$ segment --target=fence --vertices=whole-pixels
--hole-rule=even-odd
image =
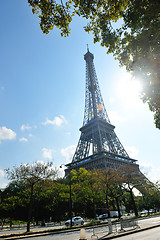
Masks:
[[[121,226],[121,230],[125,230],[125,228],[135,228],[139,227],[137,219],[131,219],[125,220],[121,219],[120,222]]]
[[[137,219],[131,219],[123,220],[125,219],[120,219],[120,222],[112,222],[111,224],[110,220],[108,223],[109,224],[104,226],[99,229],[98,227],[94,228],[93,229],[93,234],[91,236],[91,240],[94,239],[102,239],[102,237],[107,236],[109,234],[114,234],[118,235],[119,234],[123,232],[121,231],[129,231],[134,230],[139,227]]]

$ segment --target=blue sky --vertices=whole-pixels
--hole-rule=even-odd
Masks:
[[[124,68],[120,68],[117,61],[115,61],[112,55],[106,55],[106,49],[99,46],[99,44],[93,44],[92,36],[84,32],[83,27],[85,21],[77,17],[71,25],[72,29],[70,38],[61,38],[58,30],[53,30],[49,35],[45,36],[39,28],[39,21],[37,16],[32,14],[31,9],[26,1],[18,0],[2,0],[0,3],[1,12],[0,19],[0,27],[1,31],[0,46],[0,107],[1,111],[0,120],[0,187],[4,187],[8,182],[4,173],[4,169],[9,167],[18,166],[22,163],[32,163],[36,161],[53,161],[53,165],[58,168],[62,164],[70,162],[80,136],[79,128],[82,126],[83,121],[85,98],[85,66],[84,55],[87,50],[87,44],[89,44],[89,49],[95,56],[94,62],[105,106],[112,124],[116,126],[115,131],[121,142],[130,156],[138,160],[141,170],[153,181],[160,180],[159,173],[160,169],[159,164],[160,155],[159,150],[160,135],[153,123],[153,114],[149,111],[148,106],[142,103],[137,96],[137,88],[138,84],[133,84]]]

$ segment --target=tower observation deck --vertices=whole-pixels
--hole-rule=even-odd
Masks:
[[[139,166],[136,162],[137,160],[130,158],[117,136],[114,130],[115,126],[111,124],[104,104],[99,85],[94,65],[94,56],[88,49],[87,53],[83,56],[86,62],[86,76],[85,99],[85,107],[83,125],[80,129],[81,135],[75,152],[73,157],[72,162],[66,165],[67,169],[65,170],[66,176],[72,168],[77,170],[82,167],[88,170],[99,169],[106,169],[110,168],[114,169],[118,167],[123,164],[129,164],[133,165],[139,169]]]

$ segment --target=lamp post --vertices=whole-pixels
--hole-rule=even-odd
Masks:
[[[106,204],[107,210],[108,218],[110,218],[110,213],[108,199],[108,191],[106,189]]]
[[[72,190],[71,179],[71,175],[69,176],[69,180],[70,192],[69,190],[70,196],[70,227],[72,227]]]
[[[71,175],[69,172],[69,210],[70,222],[70,226],[71,228],[73,224],[72,223],[72,188],[71,179]],[[60,167],[61,169],[63,165],[66,166],[63,164],[62,163]]]

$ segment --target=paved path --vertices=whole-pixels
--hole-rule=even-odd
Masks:
[[[27,228],[27,226],[26,225],[23,225],[19,226],[13,226],[10,230],[10,227],[8,227],[0,228],[0,236],[6,234],[17,233],[21,233],[26,232]],[[46,226],[40,226],[42,225],[36,226],[32,226],[30,227],[30,231],[43,231],[51,229],[60,229],[64,228],[64,223],[60,223],[62,224],[58,223],[54,224],[55,223],[49,223],[51,224],[46,224]]]
[[[99,240],[100,239],[110,239],[117,238],[123,235],[127,235],[133,233],[143,231],[147,229],[151,229],[156,227],[160,227],[160,216],[155,216],[157,217],[150,217],[142,219],[139,219],[137,222],[138,226],[136,227],[130,227],[121,229],[121,225],[119,223],[115,224],[112,225],[112,230],[113,230],[112,234],[106,234],[96,231],[96,228],[94,231],[96,236],[97,234]],[[109,230],[108,231],[109,233]]]

